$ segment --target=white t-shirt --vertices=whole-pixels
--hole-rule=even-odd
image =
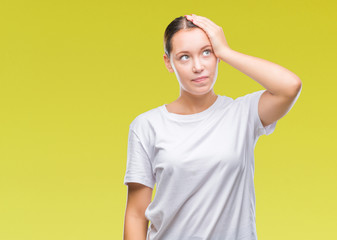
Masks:
[[[145,211],[145,216],[150,222],[147,233],[147,240],[257,240],[255,216],[254,161],[254,148],[257,140],[262,134],[269,135],[274,131],[277,121],[264,128],[258,114],[258,102],[261,95],[265,90],[260,90],[235,99],[219,95],[215,102],[207,109],[198,113],[187,115],[176,114],[168,112],[165,104],[138,115],[130,125],[128,140],[127,165],[124,181],[125,186],[129,182],[137,182],[152,188],[157,184],[154,198]]]

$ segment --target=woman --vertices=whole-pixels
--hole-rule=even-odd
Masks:
[[[254,148],[259,136],[271,134],[275,130],[276,122],[288,112],[299,96],[302,84],[300,79],[292,72],[272,62],[243,54],[231,49],[228,45],[222,29],[206,17],[192,14],[177,18],[168,25],[164,37],[164,61],[169,72],[174,72],[180,84],[180,97],[173,102],[150,110],[137,116],[130,125],[128,141],[127,166],[124,182],[128,187],[128,194],[124,227],[124,240],[142,239],[155,240],[251,240],[257,239],[255,219],[254,160]],[[229,97],[215,94],[213,90],[220,60],[224,61],[255,80],[266,89],[247,94],[234,100]],[[151,203],[152,193],[155,183],[157,183],[155,196]]]

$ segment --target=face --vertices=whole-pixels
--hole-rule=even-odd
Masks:
[[[213,89],[213,85],[215,84],[217,76],[219,59],[214,55],[211,43],[203,30],[199,28],[193,28],[191,29],[183,29],[177,32],[173,37],[171,42],[172,44],[172,49],[170,58],[169,60],[165,53],[164,58],[167,69],[171,72],[174,72],[179,82],[181,90],[196,95],[201,95],[206,93]],[[193,79],[204,76],[208,77],[202,81],[193,81]]]

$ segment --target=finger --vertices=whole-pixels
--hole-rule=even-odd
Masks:
[[[206,28],[204,29],[211,32],[212,30],[213,32],[217,30],[217,27],[213,25],[206,21],[204,20],[206,19],[194,17],[192,20],[193,23],[195,23],[195,25],[199,25],[203,27],[204,28]]]
[[[208,19],[204,17],[193,14],[191,14],[192,17],[190,18],[194,21],[203,22],[208,26],[211,28],[215,29],[216,28],[216,24],[215,24],[211,21]]]
[[[196,25],[200,27],[207,32],[209,31],[209,28],[204,22],[200,21],[196,20],[198,19],[192,19],[192,22]]]
[[[190,22],[193,18],[193,16],[191,15],[184,15]]]
[[[185,17],[196,25],[204,30],[208,36],[208,37],[212,37],[217,30],[217,28],[211,25],[204,19],[199,16],[195,15],[196,14],[192,14],[190,15],[185,15]],[[192,15],[194,16],[191,16]]]
[[[208,18],[201,16],[199,16],[195,15],[196,19],[200,20],[198,21],[203,20],[205,22],[207,22],[209,26],[214,26],[212,27],[216,28],[219,26],[216,24]]]

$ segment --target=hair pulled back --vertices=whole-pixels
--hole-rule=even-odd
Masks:
[[[172,49],[172,39],[175,33],[176,33],[182,29],[186,29],[199,28],[198,26],[194,24],[190,21],[185,18],[186,17],[181,16],[179,17],[174,19],[167,27],[164,34],[164,50],[169,59]]]

